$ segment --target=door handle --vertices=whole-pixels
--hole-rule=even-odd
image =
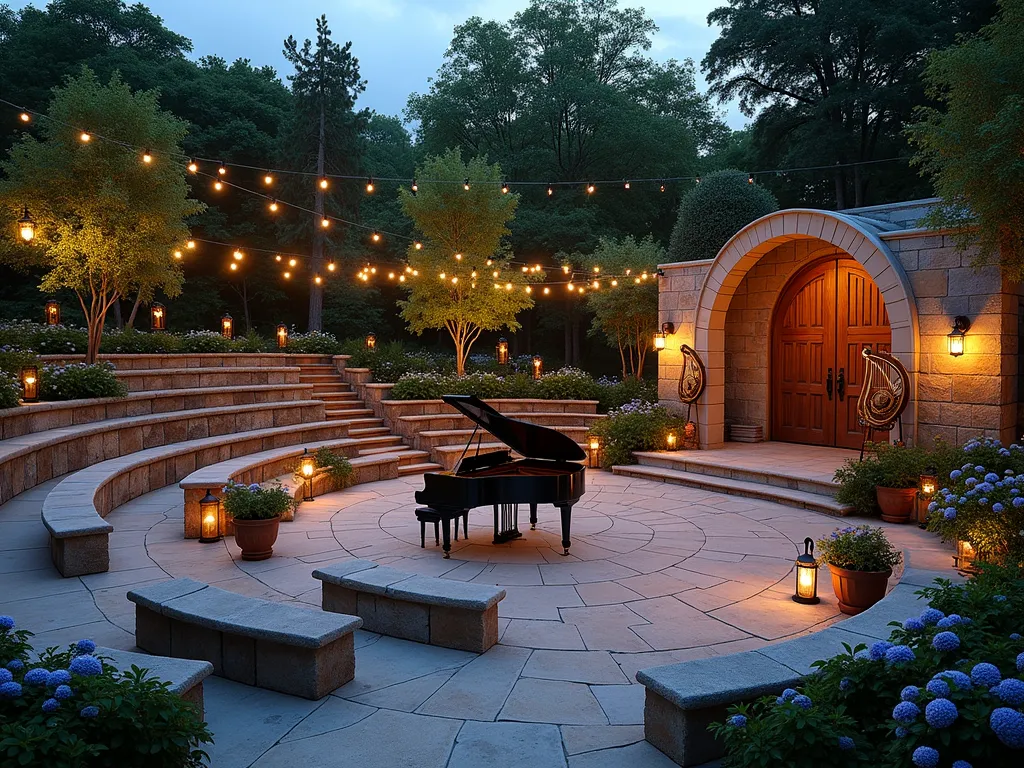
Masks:
[[[837,394],[840,401],[843,401],[845,396],[845,388],[846,384],[844,368],[840,368],[837,378],[836,385]]]
[[[826,386],[826,390],[828,398],[831,402],[833,391],[833,369],[829,367],[827,371]]]

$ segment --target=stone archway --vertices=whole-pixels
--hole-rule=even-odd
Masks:
[[[694,346],[707,366],[707,388],[698,405],[703,447],[719,447],[725,439],[725,324],[727,311],[737,288],[747,272],[763,256],[783,243],[802,239],[817,240],[842,250],[860,263],[878,287],[885,302],[892,331],[892,353],[904,364],[911,375],[911,403],[904,415],[905,436],[913,438],[916,422],[916,374],[918,370],[919,342],[917,315],[911,285],[904,271],[870,223],[851,215],[811,209],[790,209],[765,216],[742,229],[723,247],[713,262],[703,283],[697,304],[694,328]]]

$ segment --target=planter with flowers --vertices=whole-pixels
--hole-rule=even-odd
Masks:
[[[272,556],[282,515],[294,507],[295,501],[279,482],[266,487],[256,483],[248,485],[231,482],[223,489],[225,511],[231,519],[236,543],[242,551],[241,556],[243,560],[263,560]]]
[[[918,447],[910,447],[885,443],[876,443],[865,446],[873,452],[861,461],[849,461],[836,472],[835,480],[841,485],[835,497],[841,502],[853,505],[859,514],[876,514],[880,512],[883,520],[892,523],[906,523],[910,521],[916,504],[920,476],[931,459],[928,452]]]
[[[822,561],[828,564],[840,609],[844,614],[855,615],[872,606],[885,596],[887,583],[893,568],[902,562],[902,554],[890,543],[882,529],[865,525],[858,527],[851,526],[839,529],[817,542]]]

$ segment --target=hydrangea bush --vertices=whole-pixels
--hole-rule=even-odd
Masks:
[[[137,667],[122,673],[96,654],[96,645],[90,640],[81,640],[65,649],[51,648],[33,657],[30,648],[31,633],[16,628],[14,618],[0,615],[0,765],[9,766],[143,766],[150,768],[198,768],[209,763],[202,746],[213,741],[211,734],[193,706],[168,690],[168,686]]]
[[[772,766],[869,765],[884,768],[974,768],[1019,765],[1024,761],[1024,590],[1024,572],[1014,568],[984,567],[979,575],[962,585],[942,580],[918,593],[932,605],[901,623],[894,622],[890,640],[846,648],[843,654],[814,664],[818,671],[807,679],[802,691],[788,690],[779,697],[767,697],[751,705],[732,706],[728,720],[712,727],[725,743],[730,766]]]
[[[333,355],[340,354],[342,346],[338,339],[333,334],[320,331],[311,331],[307,334],[296,333],[289,336],[286,352],[300,354],[312,354]]]
[[[5,371],[0,370],[0,409],[14,408],[18,406],[21,395],[21,389],[20,382],[18,377]]]
[[[674,431],[681,437],[686,420],[675,416],[662,406],[639,400],[635,400],[609,412],[608,417],[595,423],[592,431],[604,441],[600,460],[603,466],[609,466],[636,463],[633,451],[656,450],[665,447],[667,433]]]
[[[185,334],[181,339],[181,347],[183,352],[190,353],[222,353],[234,351],[234,343],[229,339],[223,336],[219,332],[207,330],[193,330]]]
[[[86,329],[65,325],[51,326],[26,320],[17,320],[0,323],[0,345],[15,345],[32,350],[41,355],[64,355],[85,354],[88,344],[88,333]]]
[[[109,362],[100,362],[95,364],[77,363],[69,363],[61,365],[44,365],[41,370],[40,381],[40,397],[44,400],[51,401],[111,397],[124,397],[127,393],[127,387],[115,377],[113,365]]]

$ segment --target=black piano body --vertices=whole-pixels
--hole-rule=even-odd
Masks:
[[[560,510],[563,554],[567,556],[570,545],[571,509],[585,491],[585,466],[577,462],[587,457],[585,451],[572,439],[554,429],[506,417],[476,397],[465,395],[444,395],[443,400],[473,421],[476,427],[454,472],[424,473],[424,489],[415,493],[416,501],[439,514],[444,522],[444,556],[449,558],[450,546],[449,522],[472,508],[489,505],[494,507],[496,543],[519,537],[517,504],[530,504],[531,528],[536,526],[538,504],[552,504]],[[500,451],[466,456],[481,428],[525,458],[512,459],[510,451]]]

